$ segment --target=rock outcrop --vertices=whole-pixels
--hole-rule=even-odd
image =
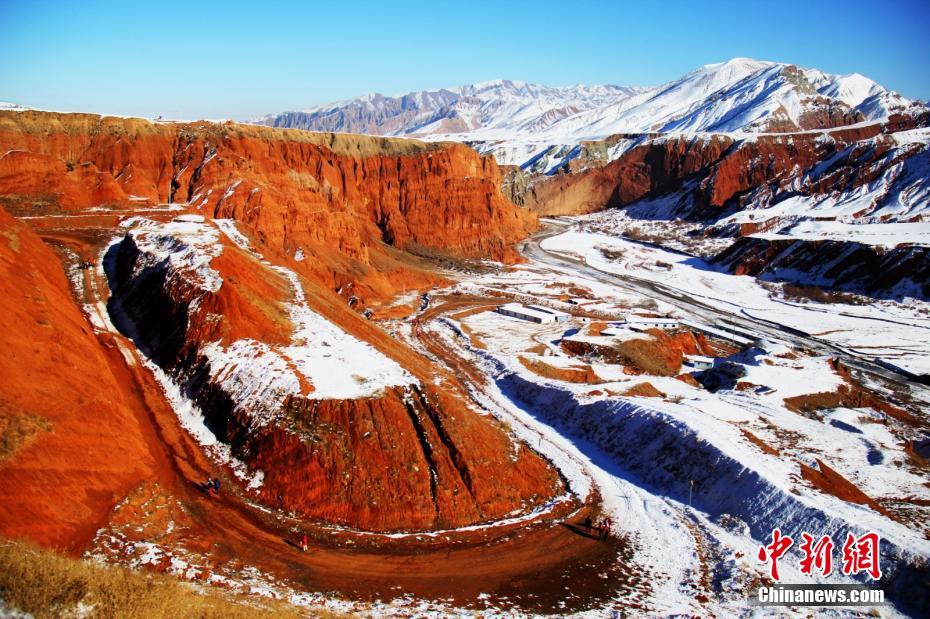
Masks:
[[[640,200],[675,193],[678,200],[686,206],[676,215],[689,219],[714,220],[727,212],[753,204],[774,202],[778,193],[790,190],[816,196],[851,190],[873,181],[916,150],[906,150],[889,159],[884,156],[897,146],[893,133],[930,124],[930,116],[895,116],[888,123],[830,130],[826,132],[755,136],[748,139],[738,139],[726,134],[686,137],[644,136],[618,136],[604,142],[610,146],[621,139],[636,143],[616,159],[606,163],[590,160],[586,168],[530,181],[522,203],[543,215],[567,215],[588,213],[632,204]],[[598,152],[595,143],[585,145],[589,152]]]
[[[317,134],[227,123],[162,123],[79,114],[54,114],[38,112],[0,112],[0,195],[13,214],[44,213],[89,207],[147,203],[187,203],[208,216],[236,218],[268,249],[284,259],[303,258],[297,269],[331,290],[352,288],[358,297],[385,298],[399,289],[437,281],[395,248],[420,254],[513,261],[517,256],[511,245],[536,228],[536,215],[513,205],[500,194],[502,175],[492,157],[482,157],[462,144],[426,144],[409,140],[330,134]]]
[[[722,265],[735,274],[756,276],[766,280],[815,285],[825,289],[861,293],[879,297],[900,298],[906,296],[930,299],[930,248],[906,245],[887,249],[854,242],[830,241],[776,240],[746,237],[738,240],[714,258],[715,262]]]
[[[518,445],[490,418],[477,414],[454,389],[429,386],[435,374],[401,371],[396,361],[408,362],[410,353],[398,344],[382,352],[366,347],[367,361],[353,356],[349,364],[339,366],[339,352],[348,345],[363,345],[320,317],[315,318],[336,340],[300,341],[300,315],[293,309],[294,295],[303,296],[304,283],[227,240],[209,223],[187,217],[169,224],[142,223],[112,249],[106,264],[113,289],[112,314],[124,318],[123,327],[198,407],[205,425],[258,480],[256,494],[263,503],[320,521],[375,531],[444,529],[496,520],[512,513],[530,510],[565,490],[558,473],[532,451]],[[351,396],[334,394],[334,385],[349,374],[360,393]],[[397,370],[381,383],[370,385],[371,366],[380,364]],[[328,350],[309,371],[300,358],[311,346]],[[288,290],[293,281],[301,290]]]

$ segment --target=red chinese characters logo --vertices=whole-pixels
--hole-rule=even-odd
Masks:
[[[772,579],[779,582],[780,578],[778,570],[778,561],[784,554],[794,543],[792,538],[788,536],[782,536],[780,529],[776,528],[772,534],[772,542],[768,545],[759,547],[758,556],[759,562],[770,562],[770,572]]]
[[[814,544],[814,538],[805,531],[802,535],[803,542],[800,547],[803,554],[804,555],[800,563],[800,570],[802,574],[811,575],[815,569],[824,576],[828,576],[833,572],[832,555],[834,544],[829,536],[824,535]]]
[[[852,533],[848,534],[842,550],[843,555],[842,570],[844,575],[855,575],[861,572],[866,572],[875,580],[880,579],[882,574],[879,563],[879,536],[872,531],[857,538]]]
[[[857,537],[849,532],[842,547],[842,573],[847,576],[855,576],[861,573],[865,573],[875,580],[879,580],[881,576],[879,548],[880,544],[880,536],[872,531]],[[810,576],[816,573],[824,577],[833,573],[833,553],[835,545],[830,536],[826,535],[817,538],[806,532],[802,532],[799,548],[802,557],[798,565],[801,573]],[[783,534],[777,527],[772,533],[771,543],[758,548],[758,560],[762,563],[768,563],[771,577],[776,582],[780,581],[779,562],[794,544],[794,538]]]

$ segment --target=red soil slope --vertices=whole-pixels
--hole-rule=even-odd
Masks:
[[[0,464],[0,534],[11,537],[27,536],[48,546],[77,549],[91,537],[114,503],[153,471],[156,465],[147,445],[137,411],[124,394],[126,375],[114,375],[111,367],[125,367],[118,351],[100,344],[74,302],[59,259],[27,225],[16,221],[0,208],[0,328],[4,348],[0,360],[0,431],[33,426],[33,430],[12,438],[19,443]]]

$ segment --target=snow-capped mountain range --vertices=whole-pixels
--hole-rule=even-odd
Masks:
[[[254,122],[271,126],[468,142],[482,152],[493,152],[501,163],[523,165],[553,145],[568,146],[621,133],[731,133],[794,132],[880,120],[917,104],[857,73],[841,76],[781,63],[740,58],[704,66],[676,80],[657,87],[586,86],[552,87],[503,79],[450,89],[414,92],[392,97],[374,94],[295,112],[270,115]]]

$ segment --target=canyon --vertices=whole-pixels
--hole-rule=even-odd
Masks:
[[[0,162],[0,190],[9,209],[28,218],[51,214],[65,218],[88,207],[118,211],[149,204],[154,210],[183,206],[218,220],[235,221],[255,240],[255,249],[242,249],[209,223],[141,221],[100,256],[112,291],[111,303],[127,321],[123,328],[200,408],[210,430],[264,480],[257,498],[271,505],[328,522],[376,530],[453,528],[490,520],[542,503],[559,493],[562,483],[554,472],[528,450],[512,456],[502,431],[469,408],[466,396],[430,387],[437,377],[413,352],[384,336],[359,315],[369,306],[407,287],[442,282],[405,249],[430,250],[461,260],[484,255],[504,261],[514,257],[511,243],[533,229],[536,218],[503,200],[496,188],[501,179],[493,160],[463,147],[317,134],[293,135],[241,126],[171,125],[79,115],[47,115],[29,112],[6,115],[0,137],[10,147]],[[356,393],[325,393],[340,372],[364,374],[364,369],[340,368],[311,384],[304,368],[246,402],[218,377],[245,365],[238,353],[257,357],[252,373],[238,378],[239,383],[257,381],[260,373],[294,361],[273,353],[294,338],[298,326],[286,306],[296,298],[305,299],[306,312],[321,312],[335,339],[311,344],[345,349],[354,334],[369,343],[370,355],[392,365],[401,382],[372,377],[373,388]],[[229,354],[224,360],[205,356],[209,345]],[[431,224],[437,216],[446,220],[443,238]],[[258,250],[281,261],[277,267],[259,257]],[[350,364],[366,362],[355,352]]]
[[[13,108],[0,110],[0,320],[5,334],[0,374],[0,532],[87,560],[170,574],[201,586],[281,600],[307,611],[430,616],[469,612],[509,615],[619,613],[718,615],[743,602],[767,575],[756,552],[774,527],[833,535],[879,533],[884,588],[895,613],[914,614],[926,607],[930,529],[927,466],[929,348],[930,116],[928,109],[858,75],[837,76],[781,63],[737,59],[706,66],[659,87],[548,87],[504,80],[392,97],[376,95],[258,119],[258,123],[161,121]],[[502,304],[530,306],[539,323],[498,311]],[[604,542],[584,522],[612,519]],[[865,578],[837,574],[811,582],[853,584]],[[810,578],[785,559],[789,579]],[[221,479],[218,495],[203,482]]]

